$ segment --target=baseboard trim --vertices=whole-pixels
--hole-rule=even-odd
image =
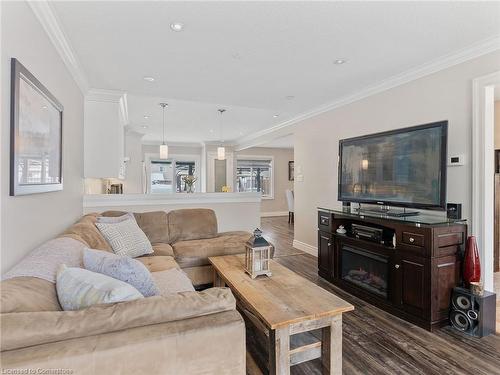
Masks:
[[[294,239],[293,242],[292,246],[307,253],[316,257],[318,256],[318,254],[317,247],[313,246],[308,244]]]
[[[284,216],[288,216],[288,211],[276,211],[272,212],[263,212],[261,213],[261,217],[273,217]]]

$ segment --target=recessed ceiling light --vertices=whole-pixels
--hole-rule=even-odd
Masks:
[[[47,109],[48,108],[45,104],[44,106],[43,104],[42,109]]]
[[[272,116],[275,118],[279,117],[279,114],[276,114]]]
[[[287,100],[291,100],[295,98],[295,96],[291,95],[289,95],[285,97]]]
[[[209,132],[212,133],[215,131],[212,129],[210,129]]]
[[[345,59],[337,59],[333,62],[337,65],[341,65],[347,62],[347,60]]]
[[[155,78],[150,76],[144,76],[143,79],[144,80],[148,82],[154,82],[155,80]]]
[[[141,128],[146,129],[149,127],[146,125],[142,125]]]
[[[150,115],[144,115],[144,117],[143,115],[144,119],[149,119],[150,117]]]
[[[184,24],[177,22],[170,24],[170,27],[173,31],[178,32],[182,31],[184,27]]]

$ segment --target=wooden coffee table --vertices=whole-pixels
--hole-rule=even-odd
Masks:
[[[268,368],[270,374],[290,374],[290,366],[321,357],[323,374],[342,374],[342,313],[353,310],[354,306],[298,275],[287,268],[272,260],[270,265],[272,273],[271,277],[263,276],[253,279],[244,271],[244,255],[232,255],[230,256],[210,257],[209,259],[214,268],[214,286],[228,286],[236,297],[239,311],[260,330],[265,333],[268,343]],[[313,331],[321,329],[321,340],[293,348],[289,347],[291,336]]]

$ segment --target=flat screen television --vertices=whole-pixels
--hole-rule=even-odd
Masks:
[[[401,207],[407,207],[425,209],[444,210],[446,205],[447,121],[441,121],[397,130],[341,140],[339,144],[339,173],[338,200],[343,201]]]

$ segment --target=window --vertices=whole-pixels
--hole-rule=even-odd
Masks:
[[[173,181],[172,177],[173,173],[173,169],[172,162],[167,160],[151,160],[150,170],[151,176],[150,180],[151,184],[150,189],[151,193],[173,193]]]
[[[150,176],[150,193],[182,193],[188,191],[185,182],[181,179],[185,176],[190,175],[196,176],[196,161],[190,160],[183,161],[179,160],[171,159],[166,160],[150,159],[150,166],[149,170]],[[196,191],[197,184],[195,184],[194,188]]]
[[[273,180],[272,176],[273,160],[269,158],[259,158],[251,159],[243,158],[237,160],[237,192],[261,192],[263,198],[273,199]]]
[[[176,189],[176,192],[187,192],[187,187],[185,183],[182,179],[185,176],[189,175],[194,176],[195,174],[195,161],[176,161],[175,164]]]

